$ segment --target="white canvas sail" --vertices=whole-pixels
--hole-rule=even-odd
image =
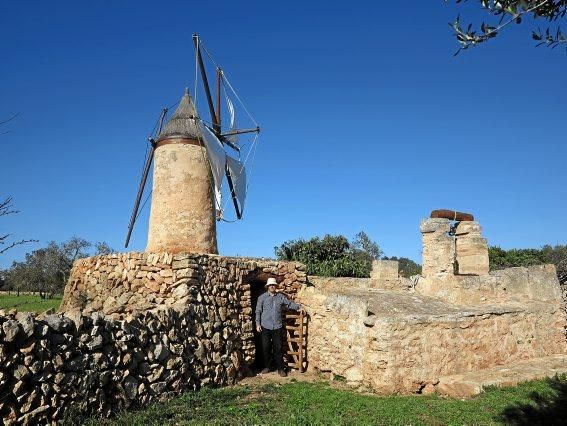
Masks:
[[[229,131],[234,130],[235,126],[235,111],[234,106],[232,102],[228,96],[225,90],[225,97],[229,114],[230,120]],[[238,143],[238,135],[231,135],[225,137],[228,141],[234,144]]]
[[[243,163],[229,156],[226,156],[227,162],[227,167],[233,182],[235,194],[237,199],[240,206],[240,211],[242,215],[245,203],[247,185],[246,182],[246,172]]]
[[[217,210],[221,210],[222,206],[221,191],[224,174],[227,161],[227,157],[223,145],[210,129],[204,125],[202,121],[199,121],[200,128],[203,139],[208,155],[214,182],[215,199]]]

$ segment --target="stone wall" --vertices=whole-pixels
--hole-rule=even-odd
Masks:
[[[84,258],[75,262],[64,295],[60,311],[65,312],[80,310],[87,313],[98,311],[118,317],[124,313],[147,310],[161,306],[176,307],[194,303],[201,304],[232,305],[237,307],[250,308],[250,290],[249,283],[255,280],[265,282],[268,277],[275,277],[278,283],[278,289],[292,298],[306,280],[305,268],[298,263],[262,259],[225,257],[216,255],[153,253],[134,252]],[[244,309],[241,320],[245,321],[250,312]]]
[[[567,350],[564,331],[567,319],[559,301],[524,299],[506,303],[479,304],[463,307],[435,298],[424,296],[416,293],[344,286],[341,280],[333,285],[330,279],[310,279],[311,286],[303,288],[297,297],[310,314],[308,360],[310,368],[345,377],[349,383],[365,386],[380,393],[398,392],[402,393],[421,392],[425,387],[434,388],[441,376],[481,369],[518,360],[536,358],[553,354],[564,354]]]
[[[416,292],[425,295],[435,297],[448,302],[464,306],[480,304],[490,304],[528,301],[532,300],[541,301],[547,301],[551,303],[562,303],[562,294],[554,265],[538,265],[530,267],[516,267],[493,271],[489,275],[477,276],[461,276],[447,274],[420,278],[415,288]]]
[[[62,419],[74,407],[79,413],[91,410],[106,415],[130,406],[145,405],[153,400],[205,385],[222,385],[231,383],[248,370],[255,357],[252,305],[252,291],[271,277],[277,278],[279,289],[292,298],[307,279],[302,266],[296,263],[254,259],[229,258],[211,255],[127,253],[81,259],[74,265],[61,307],[62,314],[35,318],[28,314],[0,314],[0,396],[0,413],[5,423],[37,424]]]

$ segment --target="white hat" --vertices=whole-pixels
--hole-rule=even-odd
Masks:
[[[265,287],[272,285],[277,285],[277,282],[275,278],[268,278],[267,283],[266,282]]]

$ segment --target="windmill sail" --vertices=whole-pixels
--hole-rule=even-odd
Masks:
[[[214,182],[214,187],[216,206],[219,211],[222,207],[221,191],[224,174],[227,161],[227,157],[223,145],[212,131],[199,120],[199,125],[205,146],[207,151]]]
[[[225,90],[225,96],[227,107],[229,114],[230,117],[229,132],[235,129],[235,109],[233,104]],[[238,136],[236,133],[235,135],[225,136],[225,139],[234,144],[237,144],[238,140]]]
[[[246,171],[243,163],[229,156],[226,156],[227,164],[227,170],[230,175],[231,179],[233,183],[234,191],[240,207],[240,213],[243,213],[245,203],[247,186],[246,177]]]

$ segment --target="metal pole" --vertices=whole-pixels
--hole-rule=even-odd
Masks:
[[[155,142],[152,137],[150,140],[151,145],[151,149],[145,165],[134,206],[129,225],[125,243],[125,247],[127,248],[129,243],[135,222],[137,218],[140,203],[143,193],[155,151]],[[159,137],[167,111],[167,108],[164,108],[161,114],[159,119],[159,123],[156,137]]]

